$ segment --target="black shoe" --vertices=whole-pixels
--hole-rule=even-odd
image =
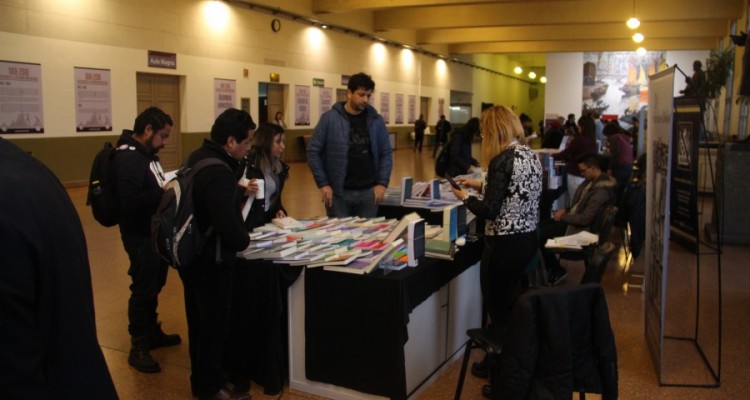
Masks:
[[[492,396],[492,386],[488,384],[489,385],[483,385],[482,390],[482,394],[484,398],[490,399],[494,398]]]
[[[166,334],[162,331],[161,326],[161,322],[158,323],[157,334],[153,338],[148,340],[146,344],[150,350],[159,348],[173,346],[181,344],[181,337],[177,334]]]
[[[137,370],[144,373],[154,373],[161,371],[159,363],[154,360],[149,353],[148,347],[141,345],[133,345],[131,348],[128,359],[128,363]]]
[[[489,358],[486,354],[482,361],[473,363],[471,369],[471,373],[476,377],[486,379],[489,377]]]

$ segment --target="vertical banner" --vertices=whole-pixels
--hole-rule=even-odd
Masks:
[[[408,122],[409,124],[413,124],[416,120],[416,96],[414,95],[409,95],[408,98]]]
[[[112,131],[111,88],[110,70],[106,69],[96,69],[75,67],[74,71],[76,106],[76,132],[99,131]]]
[[[310,86],[295,85],[295,126],[306,126],[310,125]]]
[[[697,244],[696,240],[698,233],[698,209],[697,205],[698,187],[698,167],[699,161],[698,154],[699,134],[702,121],[702,113],[694,97],[675,98],[674,130],[673,135],[672,160],[672,169],[671,212],[670,217],[672,232],[680,242],[692,248]]]
[[[333,102],[333,88],[325,88],[321,87],[319,90],[319,116],[325,112],[331,109]]]
[[[395,124],[403,124],[403,116],[404,118],[403,111],[403,94],[395,94]]]
[[[215,102],[215,118],[217,118],[221,113],[227,109],[235,107],[236,101],[236,81],[234,80],[221,79],[215,78],[214,80]]]
[[[0,86],[2,90],[0,94],[0,133],[44,133],[43,106],[41,79],[41,64],[34,64],[0,61]]]
[[[647,172],[645,260],[645,303],[644,308],[646,341],[657,369],[657,374],[661,377],[664,346],[664,311],[668,266],[670,222],[670,190],[672,130],[674,67],[651,76],[649,80],[648,95]]]
[[[386,124],[390,123],[389,113],[390,115],[390,97],[389,93],[380,93],[380,113],[384,119]]]

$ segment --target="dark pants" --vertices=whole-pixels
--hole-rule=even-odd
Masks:
[[[131,293],[128,305],[128,315],[129,323],[128,330],[133,344],[141,344],[155,337],[159,332],[159,327],[157,323],[157,315],[158,295],[166,282],[168,266],[151,248],[150,237],[130,237],[122,236],[123,243],[130,261],[130,266],[128,273],[131,278],[130,289]]]
[[[424,138],[424,132],[419,132],[415,133],[415,138],[414,149],[419,151],[420,152],[422,151],[422,147]]]
[[[619,165],[614,167],[612,171],[612,175],[616,180],[616,189],[615,193],[616,199],[616,204],[622,200],[622,196],[625,188],[629,182],[631,178],[632,174],[632,165]]]
[[[222,362],[222,355],[228,332],[234,261],[225,261],[217,266],[196,265],[195,269],[190,271],[179,271],[184,287],[185,306],[188,327],[189,349],[192,373],[190,378],[193,394],[199,397],[212,395],[222,388],[225,382],[224,370]]]
[[[552,252],[546,251],[544,246],[548,239],[565,235],[568,225],[568,224],[562,222],[551,220],[541,222],[540,228],[539,243],[539,249],[541,250],[544,260],[546,269],[549,271],[558,271],[562,268],[556,254]]]
[[[485,236],[485,245],[480,266],[480,282],[485,305],[492,321],[490,325],[494,328],[503,328],[507,325],[512,307],[522,288],[522,274],[537,250],[537,236],[535,232],[510,235],[492,236]]]

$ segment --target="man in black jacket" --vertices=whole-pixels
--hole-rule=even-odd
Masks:
[[[80,219],[66,191],[51,171],[12,143],[0,138],[0,242],[0,399],[117,399],[117,394],[97,339],[93,295],[86,241]]]
[[[129,274],[132,280],[130,287],[131,294],[128,305],[129,333],[131,337],[131,348],[128,360],[129,364],[140,372],[153,373],[160,371],[160,366],[152,357],[148,351],[161,347],[172,346],[182,342],[178,334],[164,334],[157,319],[158,295],[166,282],[168,266],[151,247],[150,221],[160,202],[163,192],[164,175],[156,154],[163,147],[170,135],[173,122],[171,117],[158,108],[152,107],[145,110],[136,118],[133,131],[124,130],[117,143],[118,149],[113,162],[113,171],[120,207],[120,220],[119,225],[122,241],[130,261]]]
[[[184,287],[192,374],[190,379],[193,393],[201,399],[249,399],[248,393],[234,392],[235,386],[225,380],[225,373],[232,375],[232,371],[225,371],[222,364],[222,353],[228,330],[233,271],[236,258],[235,254],[249,246],[249,236],[240,211],[237,175],[239,162],[246,154],[250,139],[250,131],[255,128],[255,123],[247,112],[231,108],[223,112],[216,120],[211,130],[211,139],[206,139],[202,146],[189,156],[188,166],[193,166],[202,159],[216,158],[226,163],[206,167],[195,175],[193,183],[194,215],[199,229],[203,232],[212,231],[193,268],[179,271]]]

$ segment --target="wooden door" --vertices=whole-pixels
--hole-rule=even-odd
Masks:
[[[174,123],[170,137],[165,146],[158,154],[163,168],[166,172],[176,169],[182,164],[181,149],[180,102],[180,77],[173,75],[164,75],[141,73],[137,73],[137,109],[138,115],[149,107],[156,106],[172,117]]]

